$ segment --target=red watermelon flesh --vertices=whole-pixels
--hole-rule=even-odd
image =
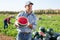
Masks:
[[[22,25],[26,25],[28,21],[26,17],[19,17],[18,19],[18,23]]]

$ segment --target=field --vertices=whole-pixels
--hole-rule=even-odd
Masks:
[[[14,24],[10,24],[8,28],[6,29],[4,29],[3,25],[4,27],[3,23],[4,25],[3,20],[9,16],[9,14],[3,15],[2,13],[0,16],[1,20],[0,18],[0,33],[3,34],[10,36],[11,36],[15,37],[17,33],[16,26],[15,28]],[[15,22],[15,18],[11,19],[11,22],[14,23]]]
[[[43,14],[41,15],[36,15],[38,20],[37,21],[37,26],[36,31],[39,31],[39,27],[44,26],[47,30],[49,28],[53,28],[55,32],[60,32],[60,15],[57,14],[53,15],[55,14],[51,15]],[[7,29],[3,29],[3,22],[4,18],[8,17],[10,15],[8,14],[7,14],[3,15],[5,14],[0,14],[0,33],[3,34],[14,37],[16,37],[17,33],[16,26],[15,28],[14,24],[10,24],[8,28]],[[14,23],[15,22],[15,18],[14,18],[10,20],[12,21],[10,22]]]
[[[47,15],[43,14],[42,15],[38,15],[38,19],[39,18],[41,19],[37,21],[37,31],[40,26],[44,26],[46,29],[50,28],[54,28],[52,29],[56,32],[60,32],[60,15],[56,14],[48,14],[50,15],[45,14]]]

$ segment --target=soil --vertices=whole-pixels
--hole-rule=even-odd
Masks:
[[[10,36],[8,36],[1,34],[0,35],[0,40],[14,40],[16,39]]]

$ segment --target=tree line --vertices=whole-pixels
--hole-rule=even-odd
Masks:
[[[60,14],[60,9],[54,9],[56,10],[52,9],[47,9],[45,10],[34,10],[32,11],[36,14]],[[17,13],[21,12],[20,10],[19,12],[13,11],[0,11],[0,14],[19,14]]]
[[[48,9],[44,10],[34,10],[35,14],[60,14],[60,10],[58,9],[55,10],[51,9]]]

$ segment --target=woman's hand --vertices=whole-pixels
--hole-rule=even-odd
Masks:
[[[30,24],[27,26],[32,29],[34,27],[32,26],[34,25]]]

